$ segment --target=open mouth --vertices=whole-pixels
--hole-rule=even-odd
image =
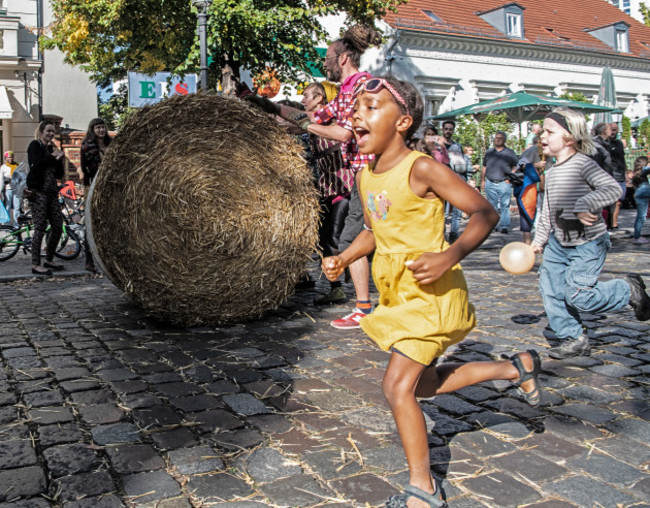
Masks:
[[[367,141],[369,137],[369,131],[366,129],[362,127],[355,127],[354,131],[357,141],[358,144],[361,145]]]

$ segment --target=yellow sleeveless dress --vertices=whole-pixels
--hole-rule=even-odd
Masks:
[[[386,352],[392,348],[416,361],[428,366],[450,346],[462,340],[476,324],[474,308],[469,302],[467,287],[460,265],[456,265],[432,284],[422,285],[416,282],[411,272],[405,265],[405,261],[417,259],[424,252],[438,253],[450,247],[444,237],[444,202],[440,199],[425,199],[416,195],[410,187],[409,179],[412,165],[418,158],[429,156],[414,150],[395,167],[381,175],[373,173],[374,163],[363,169],[360,182],[360,195],[370,219],[376,243],[372,267],[373,278],[380,295],[378,308],[360,321],[361,329]]]

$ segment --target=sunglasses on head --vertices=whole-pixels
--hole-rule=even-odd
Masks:
[[[387,81],[381,78],[371,78],[361,84],[355,92],[355,96],[364,91],[371,93],[378,93],[384,87],[395,99],[399,103],[405,108],[407,115],[410,115],[408,106],[406,102],[395,88]]]

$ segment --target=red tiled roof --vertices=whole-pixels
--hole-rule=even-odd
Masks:
[[[602,52],[615,53],[615,50],[586,31],[624,21],[628,26],[630,55],[650,58],[650,28],[639,22],[605,0],[517,0],[517,4],[523,7],[524,31],[524,39],[511,39],[512,41],[527,44],[535,43]],[[422,0],[410,0],[405,4],[400,6],[397,13],[389,13],[384,20],[393,27],[433,32],[441,32],[469,36],[484,37],[492,39],[509,39],[505,35],[477,15],[478,12],[486,12],[515,2],[504,0],[450,0],[442,1]],[[436,23],[422,11],[430,11],[444,22]]]

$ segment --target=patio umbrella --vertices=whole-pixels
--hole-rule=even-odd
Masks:
[[[601,80],[597,102],[600,105],[612,108],[616,108],[616,97],[613,72],[610,67],[606,66],[603,70]],[[613,120],[611,112],[603,112],[595,115],[594,120],[594,125],[602,122],[611,123]]]
[[[464,115],[478,115],[492,112],[499,113],[504,112],[513,123],[520,123],[542,118],[549,112],[557,107],[567,107],[585,113],[607,112],[618,111],[612,107],[568,100],[556,97],[544,96],[520,91],[490,100],[480,102],[461,108],[426,118],[426,120],[441,120],[453,118]]]

